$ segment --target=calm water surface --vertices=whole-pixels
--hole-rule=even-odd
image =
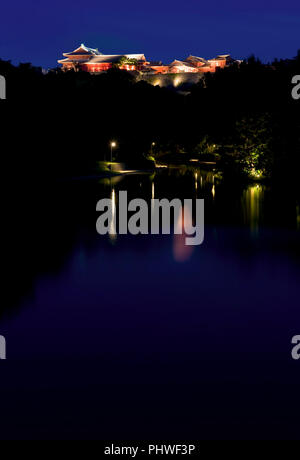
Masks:
[[[212,439],[227,438],[299,438],[299,399],[300,363],[291,359],[291,338],[300,332],[300,209],[294,193],[256,184],[243,187],[223,185],[213,171],[182,168],[152,174],[134,175],[111,180],[71,181],[31,192],[18,219],[22,232],[17,226],[2,246],[9,256],[4,260],[7,276],[4,285],[11,299],[1,308],[0,333],[6,337],[8,358],[1,370],[2,413],[1,438],[137,438],[151,439],[156,437]],[[205,198],[205,240],[202,246],[186,247],[181,236],[99,236],[96,232],[96,202],[103,197],[118,196],[118,190],[127,190],[130,198]]]

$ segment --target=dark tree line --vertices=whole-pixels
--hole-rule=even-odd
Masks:
[[[71,71],[66,73],[56,69],[44,74],[41,69],[24,63],[14,67],[10,62],[0,61],[0,74],[7,78],[7,101],[1,101],[0,108],[2,116],[1,124],[3,157],[15,171],[47,175],[63,174],[74,169],[84,172],[94,159],[104,159],[108,154],[110,140],[115,139],[118,143],[117,155],[119,160],[138,165],[150,151],[152,142],[156,143],[155,154],[179,152],[183,159],[197,155],[216,154],[225,170],[238,172],[250,170],[264,171],[266,175],[275,177],[289,171],[296,177],[300,164],[300,101],[292,99],[292,77],[300,74],[300,53],[294,60],[277,60],[268,66],[253,57],[239,65],[235,65],[206,76],[196,85],[174,89],[154,87],[142,81],[136,82],[135,77],[128,72],[115,69],[99,75]]]

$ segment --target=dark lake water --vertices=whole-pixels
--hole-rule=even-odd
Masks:
[[[257,184],[243,186],[222,184],[214,171],[183,168],[150,174],[133,175],[112,180],[79,180],[23,190],[11,212],[9,234],[2,241],[4,277],[1,307],[0,332],[7,339],[7,361],[1,363],[1,405],[0,438],[115,438],[148,439],[169,437],[173,439],[300,438],[300,362],[291,358],[291,338],[300,333],[300,208],[294,191]],[[130,198],[205,198],[205,241],[201,246],[187,247],[181,237],[172,235],[101,236],[96,233],[96,202],[103,197],[117,196],[119,190],[127,190]]]

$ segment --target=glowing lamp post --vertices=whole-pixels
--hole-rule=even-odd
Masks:
[[[112,163],[112,159],[113,149],[116,148],[117,145],[115,141],[114,141],[110,143],[111,151],[111,163]],[[111,165],[111,170],[112,168],[112,164]]]
[[[153,148],[155,147],[156,143],[154,142],[152,142],[151,147],[151,157],[153,154]]]

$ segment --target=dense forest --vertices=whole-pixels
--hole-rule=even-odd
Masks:
[[[72,71],[65,73],[58,69],[51,70],[47,73],[29,64],[14,65],[6,61],[0,61],[0,74],[7,79],[7,101],[0,101],[0,108],[2,116],[1,131],[3,157],[9,172],[22,175],[32,173],[45,177],[64,174],[73,169],[84,170],[93,159],[104,159],[108,154],[110,140],[117,139],[116,159],[139,165],[151,153],[158,158],[177,155],[177,160],[184,162],[191,158],[215,156],[225,173],[229,175],[273,178],[282,180],[285,175],[298,181],[300,161],[300,101],[292,98],[292,78],[300,73],[300,51],[293,60],[277,60],[267,66],[252,56],[240,65],[233,65],[214,74],[207,74],[198,84],[172,88],[161,88],[136,79],[133,74],[116,69],[97,75]],[[151,145],[154,141],[156,147],[151,151]]]

